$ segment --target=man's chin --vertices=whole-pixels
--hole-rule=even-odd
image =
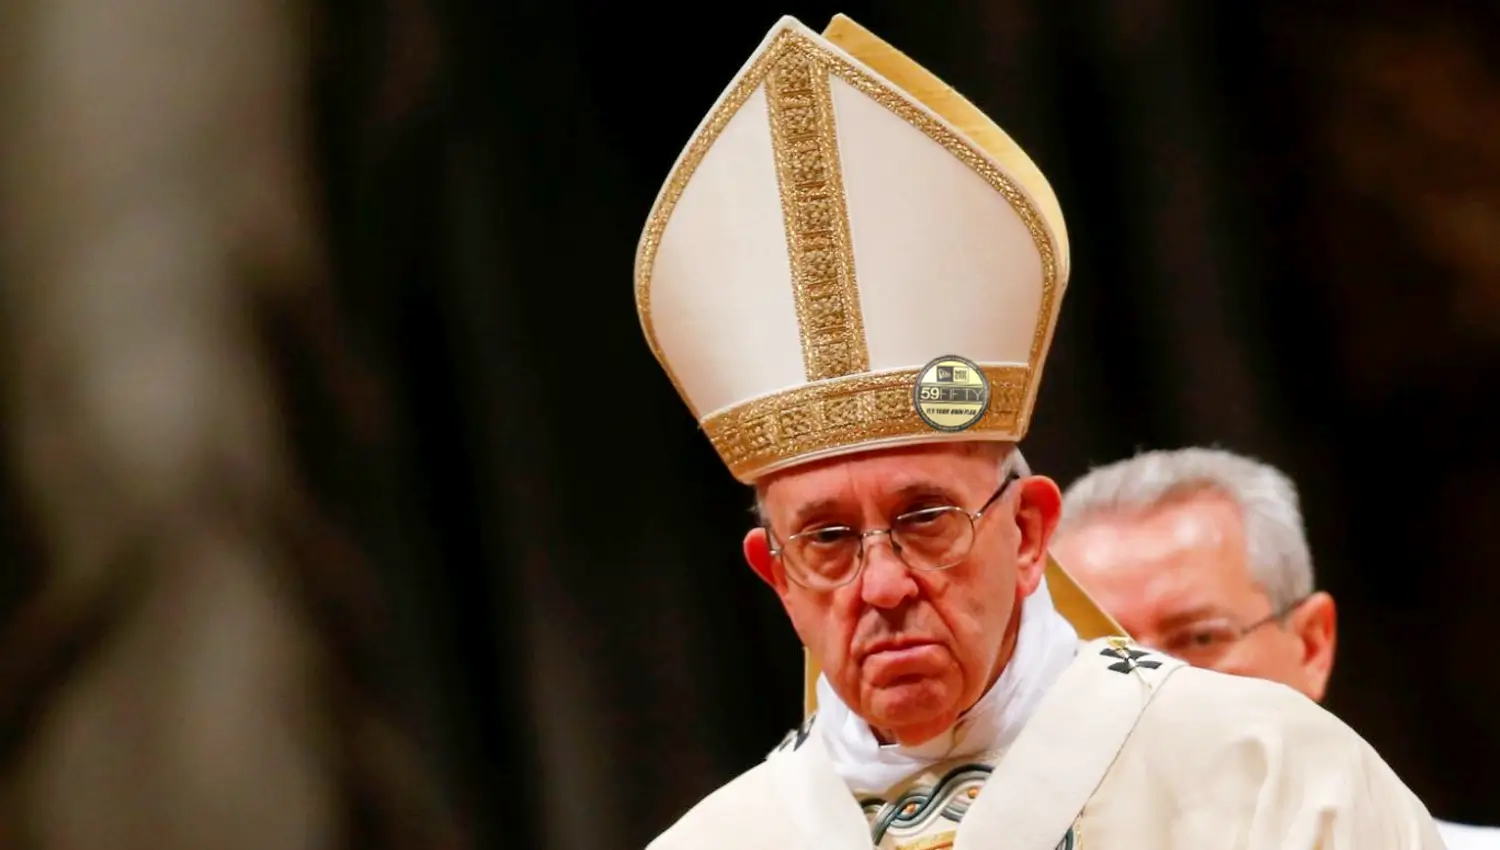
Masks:
[[[883,730],[883,736],[892,736],[905,745],[915,745],[936,736],[951,726],[957,716],[949,690],[941,681],[927,678],[913,678],[909,680],[900,680],[866,690],[864,718],[874,729]]]

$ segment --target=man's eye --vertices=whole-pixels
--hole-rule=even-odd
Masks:
[[[853,530],[842,527],[826,527],[828,528],[813,529],[803,533],[801,537],[810,544],[822,546],[836,545],[847,540]]]
[[[1200,648],[1211,646],[1218,642],[1218,633],[1211,631],[1198,631],[1190,633],[1187,637],[1187,643],[1192,646]]]
[[[1168,651],[1187,652],[1214,649],[1233,640],[1233,633],[1225,626],[1205,626],[1186,630],[1175,635],[1167,642],[1172,648]]]

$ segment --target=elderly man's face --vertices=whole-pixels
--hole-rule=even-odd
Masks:
[[[832,589],[811,589],[788,580],[784,557],[771,557],[765,530],[756,528],[745,537],[745,555],[753,569],[776,589],[800,638],[819,662],[838,696],[886,738],[914,745],[944,732],[992,686],[1013,650],[1019,603],[1039,586],[1045,563],[1046,544],[1060,512],[1060,495],[1054,482],[1035,476],[1013,482],[977,523],[969,555],[948,570],[913,571],[896,555],[888,535],[866,537],[862,570],[851,582]],[[940,444],[870,453],[799,468],[776,476],[762,488],[762,504],[776,542],[813,529],[839,525],[861,531],[890,529],[894,517],[947,504],[971,512],[979,509],[1001,484],[996,448],[966,444]]]
[[[1316,700],[1322,699],[1333,660],[1335,627],[1333,599],[1318,593],[1284,611],[1278,611],[1250,573],[1243,518],[1236,503],[1217,492],[1205,491],[1176,499],[1146,512],[1092,516],[1062,529],[1053,545],[1053,552],[1079,584],[1137,640],[1200,667],[1286,683]]]

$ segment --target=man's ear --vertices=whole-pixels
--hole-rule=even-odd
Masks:
[[[1336,607],[1333,599],[1327,592],[1316,592],[1295,608],[1288,620],[1289,629],[1300,639],[1302,652],[1301,665],[1308,695],[1315,701],[1321,701],[1325,693],[1336,653]]]
[[[770,553],[767,531],[760,526],[750,530],[744,538],[743,551],[746,562],[760,578],[779,592],[781,590],[775,568],[775,559]]]
[[[1044,476],[1030,476],[1017,482],[1018,492],[1015,517],[1020,534],[1017,556],[1021,582],[1033,586],[1039,584],[1046,567],[1048,546],[1060,520],[1062,499],[1060,490],[1052,479]]]

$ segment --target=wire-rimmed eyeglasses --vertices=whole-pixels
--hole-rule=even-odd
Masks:
[[[1230,649],[1266,626],[1282,622],[1306,602],[1311,596],[1302,596],[1247,624],[1241,624],[1228,619],[1217,619],[1195,622],[1163,634],[1157,640],[1145,641],[1152,647],[1196,666],[1211,666],[1227,654]]]
[[[938,571],[956,566],[968,556],[975,540],[978,522],[1019,476],[1011,471],[979,509],[971,512],[954,505],[935,506],[903,513],[895,517],[888,528],[861,531],[847,526],[821,526],[791,535],[779,547],[770,529],[766,528],[771,555],[781,559],[789,579],[808,589],[829,590],[850,583],[860,574],[866,561],[867,539],[888,535],[894,553],[909,568],[919,571]]]

